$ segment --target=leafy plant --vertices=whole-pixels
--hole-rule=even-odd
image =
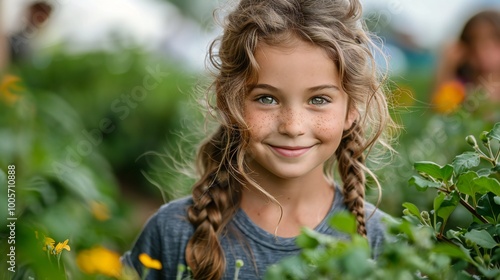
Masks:
[[[440,241],[454,245],[461,249],[466,255],[461,258],[469,262],[468,270],[474,274],[489,277],[500,276],[500,250],[498,250],[500,227],[500,184],[498,180],[500,172],[500,149],[499,145],[500,139],[500,123],[496,123],[491,131],[481,133],[480,138],[483,148],[479,146],[476,138],[472,135],[466,136],[466,141],[475,151],[469,151],[455,157],[452,163],[444,166],[440,166],[432,162],[418,162],[414,165],[419,174],[414,176],[410,180],[410,184],[423,191],[429,188],[437,189],[437,195],[434,200],[433,208],[430,214],[424,211],[420,212],[416,206],[409,203],[402,205],[406,208],[405,214],[418,219],[421,224],[432,229],[436,237]],[[452,214],[461,205],[469,214],[471,222],[467,227],[455,229],[447,229],[446,224]]]
[[[356,234],[354,218],[349,214],[343,213],[332,218],[330,222],[331,226],[347,234],[348,238],[343,240],[324,235],[305,228],[296,243],[303,249],[298,256],[288,258],[267,270],[266,279],[454,279],[500,279],[500,251],[498,247],[500,239],[500,184],[498,180],[500,173],[500,123],[496,123],[491,131],[481,133],[480,140],[484,147],[480,148],[474,136],[467,136],[466,142],[473,147],[473,151],[466,152],[455,157],[451,164],[441,166],[433,162],[417,162],[414,166],[418,173],[409,180],[410,185],[421,191],[436,190],[432,211],[420,211],[417,206],[409,202],[404,203],[405,210],[401,219],[386,219],[388,241],[380,252],[372,252],[367,240]],[[470,222],[466,226],[448,229],[446,225],[450,217],[459,207],[465,210]],[[377,253],[376,261],[369,257]]]

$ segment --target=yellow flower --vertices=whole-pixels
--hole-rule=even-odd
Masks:
[[[55,240],[49,237],[46,237],[45,235],[44,240],[44,245],[43,250],[46,251],[47,249],[52,250],[54,247]]]
[[[156,270],[160,270],[162,269],[162,265],[160,261],[155,259],[152,259],[148,254],[144,253],[143,253],[139,255],[139,259],[142,264],[147,268],[156,269]]]
[[[90,205],[92,213],[95,218],[100,221],[104,221],[110,219],[109,210],[105,203],[94,201],[92,201]]]
[[[84,273],[91,274],[101,274],[112,277],[120,277],[122,266],[120,259],[120,255],[101,246],[99,246],[86,250],[84,250],[78,253],[76,262],[78,266]]]
[[[66,239],[63,243],[59,242],[56,246],[54,250],[56,255],[61,253],[63,249],[67,249],[65,250],[70,251],[70,246],[68,245],[67,244],[69,240],[70,239]]]
[[[22,80],[19,77],[11,75],[5,75],[0,83],[0,98],[4,100],[7,104],[11,105],[16,102],[19,98],[19,95],[13,94],[12,91],[16,91],[24,89],[16,83]]]
[[[434,105],[434,110],[440,113],[446,114],[455,111],[465,98],[466,90],[465,92],[465,87],[461,82],[457,81],[453,81],[442,84],[435,94],[432,100],[432,104]]]

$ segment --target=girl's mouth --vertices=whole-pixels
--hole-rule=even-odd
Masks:
[[[278,146],[270,146],[275,152],[284,157],[298,157],[304,154],[309,151],[312,147],[304,147]]]

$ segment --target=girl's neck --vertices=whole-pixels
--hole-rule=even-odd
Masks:
[[[306,226],[312,228],[316,227],[325,217],[331,208],[335,192],[334,186],[321,172],[320,176],[316,176],[308,178],[288,179],[285,180],[277,178],[255,178],[258,184],[267,192],[278,201],[280,205],[276,204],[260,191],[254,187],[250,186],[243,188],[241,207],[253,222],[263,229],[269,232],[282,237],[293,237],[299,235],[301,227]],[[284,212],[281,217],[281,210]]]

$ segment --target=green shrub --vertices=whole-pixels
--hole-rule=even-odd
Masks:
[[[413,165],[418,173],[409,180],[410,185],[421,191],[436,191],[431,211],[421,211],[413,203],[405,202],[402,219],[387,219],[387,230],[388,241],[374,262],[370,257],[372,253],[366,239],[356,234],[355,227],[346,225],[355,224],[354,218],[348,214],[342,214],[331,219],[331,226],[350,235],[351,240],[340,240],[305,229],[296,241],[303,250],[300,255],[286,259],[279,264],[271,267],[266,274],[266,279],[500,279],[500,251],[498,247],[500,240],[500,184],[498,180],[500,173],[500,123],[496,123],[491,131],[481,133],[480,137],[481,149],[475,136],[467,136],[466,141],[474,149],[457,156],[451,163],[441,166],[432,162],[418,162]],[[465,209],[471,221],[466,227],[446,228],[447,222],[459,207]]]

